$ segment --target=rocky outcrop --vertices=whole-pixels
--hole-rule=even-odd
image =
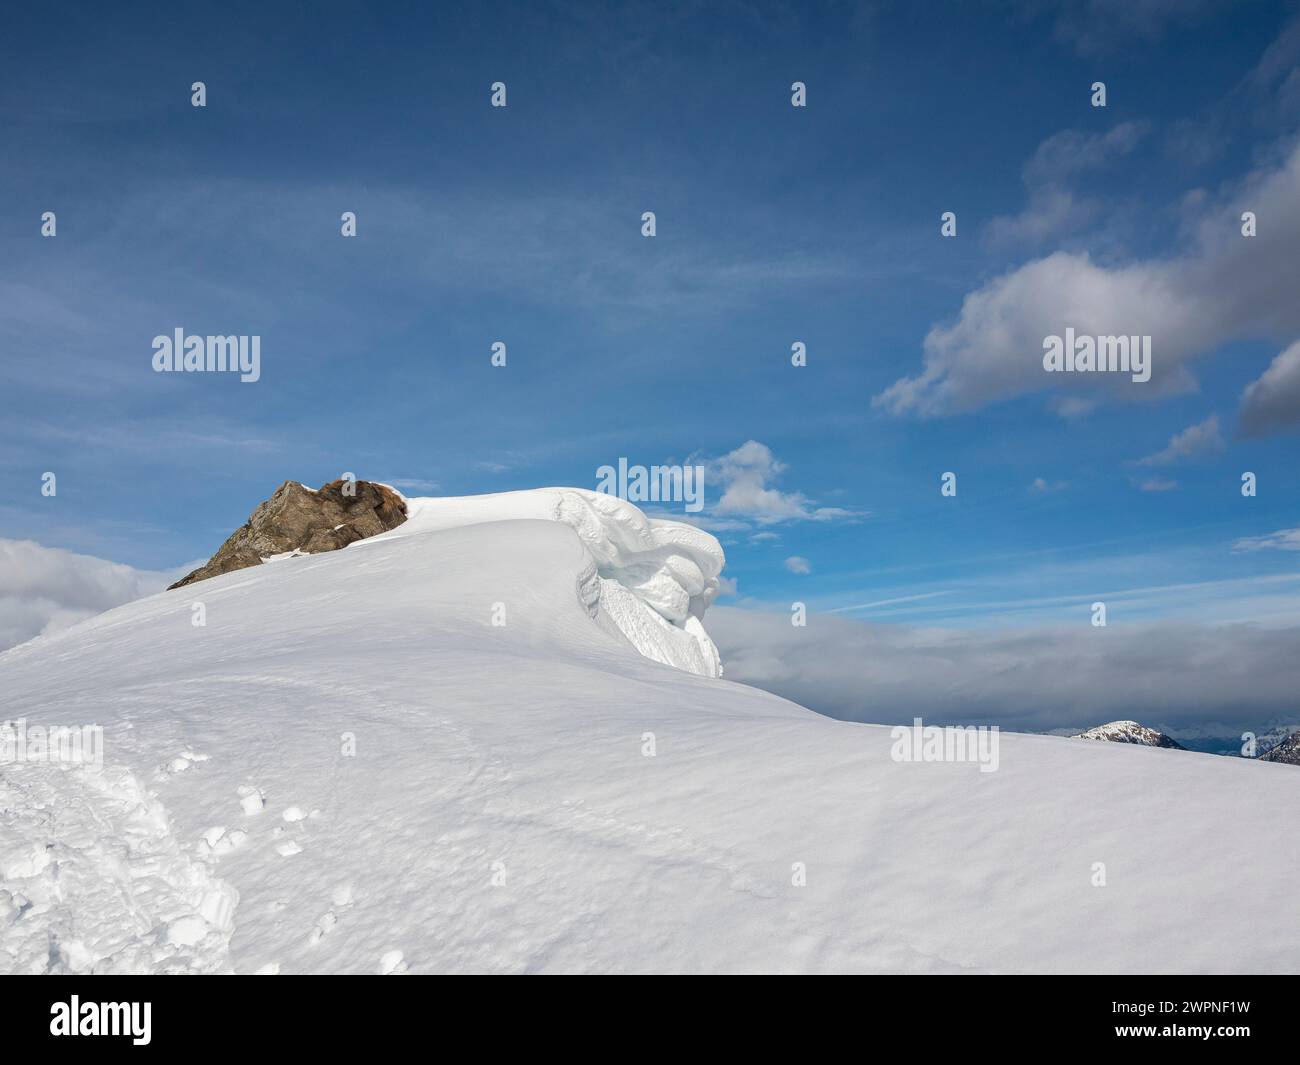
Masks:
[[[1167,735],[1131,720],[1121,720],[1094,727],[1074,737],[1084,739],[1129,743],[1155,747],[1185,750],[1183,746]]]
[[[335,480],[315,491],[295,481],[285,481],[270,498],[258,506],[245,524],[233,533],[205,565],[195,570],[170,587],[177,588],[228,572],[260,564],[269,557],[294,552],[312,554],[340,549],[353,542],[393,529],[407,520],[407,506],[401,497],[387,486],[366,481]]]
[[[1295,765],[1300,765],[1300,730],[1292,733],[1280,742],[1271,747],[1264,753],[1259,756],[1259,761],[1276,762]]]

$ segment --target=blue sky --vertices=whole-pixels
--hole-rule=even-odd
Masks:
[[[1296,5],[1083,1],[1063,4],[582,4],[222,6],[103,7],[52,4],[11,12],[0,52],[0,117],[7,145],[0,177],[0,333],[8,408],[0,430],[4,534],[155,572],[205,557],[284,478],[318,484],[348,470],[420,494],[463,494],[556,484],[593,487],[601,464],[706,462],[706,523],[723,539],[739,606],[786,611],[793,599],[848,619],[960,628],[1087,622],[1087,603],[1106,598],[1113,623],[1169,620],[1280,626],[1300,622],[1298,514],[1300,373],[1283,353],[1300,338],[1299,25]],[[1078,319],[1104,331],[1152,334],[1154,377],[1147,385],[1046,380],[1038,364],[1045,327]],[[151,339],[175,329],[262,336],[261,381],[151,372]],[[1241,206],[1259,210],[1259,237],[1239,235]],[[339,236],[341,212],[357,212],[358,237]],[[57,212],[58,237],[41,238],[41,212]],[[508,107],[489,106],[491,82],[507,83]],[[940,237],[941,212],[957,213],[957,238]],[[957,498],[939,495],[942,472],[958,473]],[[508,343],[508,367],[488,364],[495,340]],[[807,83],[808,107],[790,106],[792,81]],[[208,107],[190,106],[190,84],[206,82]],[[58,473],[58,496],[40,496],[42,472]],[[807,343],[808,366],[790,366],[792,342]],[[1258,475],[1258,496],[1240,496],[1244,470]],[[1106,82],[1107,107],[1090,106],[1092,82]],[[657,236],[640,236],[645,210],[657,212]]]

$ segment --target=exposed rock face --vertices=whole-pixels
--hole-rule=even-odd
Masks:
[[[1112,722],[1089,729],[1073,738],[1119,742],[1182,750],[1187,749],[1167,735],[1133,721],[1125,720]]]
[[[268,557],[288,552],[317,553],[341,549],[354,541],[379,534],[402,524],[407,518],[406,504],[392,489],[374,482],[335,480],[314,491],[295,481],[285,481],[270,498],[258,506],[244,525],[234,532],[203,567],[198,568],[170,587],[177,588],[227,572],[260,564]]]
[[[1300,765],[1300,731],[1296,731],[1270,748],[1258,758],[1262,761],[1277,762],[1295,765]]]

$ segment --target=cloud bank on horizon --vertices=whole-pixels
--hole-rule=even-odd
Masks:
[[[721,651],[728,678],[761,687],[840,719],[885,724],[907,724],[916,716],[935,724],[972,725],[994,721],[1009,731],[1075,731],[1117,719],[1138,719],[1162,731],[1168,728],[1183,737],[1230,737],[1296,722],[1296,691],[1300,689],[1300,626],[1266,629],[1250,625],[1209,626],[1192,622],[1142,624],[1081,634],[1078,627],[1061,625],[986,629],[956,629],[851,621],[831,616],[811,617],[807,626],[793,629],[787,616],[723,606],[710,612],[709,629]]]
[[[42,546],[34,542],[0,539],[0,651],[37,636],[58,631],[112,608],[162,590],[184,572],[185,567],[159,572],[145,571],[90,556]]]

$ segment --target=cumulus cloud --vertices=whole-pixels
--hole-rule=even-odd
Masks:
[[[1077,387],[1116,386],[1115,377],[1122,377],[1129,388],[1163,392],[1188,387],[1188,379],[1177,372],[1179,360],[1204,341],[1210,325],[1205,307],[1180,290],[1164,268],[1146,263],[1111,269],[1094,264],[1087,254],[1058,252],[1014,270],[966,296],[956,323],[932,328],[923,342],[925,368],[918,376],[902,378],[873,398],[873,404],[897,415],[934,416],[977,409],[990,403],[1059,385]],[[1046,374],[1042,364],[1044,337],[1062,334],[1071,325],[1079,335],[1149,335],[1153,337],[1152,377],[1140,385],[1119,374]]]
[[[1165,448],[1158,452],[1138,460],[1138,464],[1150,466],[1171,464],[1183,459],[1192,458],[1214,453],[1223,450],[1224,443],[1220,433],[1218,417],[1212,414],[1208,418],[1173,435]]]
[[[768,446],[750,439],[728,454],[706,463],[706,476],[711,482],[723,485],[723,491],[710,516],[714,522],[731,520],[765,525],[791,521],[809,520],[821,522],[854,518],[854,512],[841,508],[819,506],[800,492],[783,492],[771,484],[786,470],[785,464],[778,461]]]
[[[0,650],[70,626],[93,615],[164,589],[191,567],[165,572],[141,571],[128,566],[27,541],[0,539]]]
[[[919,716],[935,723],[984,724],[1034,731],[1081,727],[1125,717],[1182,734],[1227,734],[1298,713],[1294,692],[1300,689],[1300,627],[1267,629],[1251,625],[1209,625],[1169,622],[1095,628],[1085,622],[1067,627],[948,629],[866,623],[823,614],[809,615],[806,627],[791,626],[788,615],[715,606],[709,613],[709,631],[721,650],[728,678],[769,690],[832,717],[892,725]]]
[[[791,556],[786,559],[784,564],[786,569],[793,574],[806,575],[812,573],[812,567],[809,560],[801,556]]]
[[[933,326],[923,342],[924,367],[918,375],[902,378],[873,398],[873,404],[897,415],[934,416],[972,410],[1000,400],[1056,388],[1100,398],[1142,399],[1195,387],[1187,362],[1229,339],[1275,337],[1291,341],[1300,331],[1299,275],[1295,250],[1300,243],[1300,149],[1297,145],[1279,165],[1248,177],[1230,200],[1202,203],[1199,223],[1191,227],[1183,255],[1111,265],[1095,263],[1087,254],[1061,251],[1019,266],[967,295],[955,322]],[[1062,334],[1068,326],[1081,335],[1148,335],[1152,337],[1152,377],[1147,383],[1132,382],[1124,373],[1048,374],[1042,368],[1043,337]],[[1242,237],[1238,219],[1248,209],[1259,218],[1258,236]]]
[[[1244,552],[1272,550],[1300,551],[1300,528],[1294,528],[1275,531],[1264,536],[1240,538],[1233,545],[1233,551]]]
[[[1276,356],[1264,374],[1244,389],[1239,416],[1239,430],[1243,436],[1261,436],[1300,427],[1300,340]]]

